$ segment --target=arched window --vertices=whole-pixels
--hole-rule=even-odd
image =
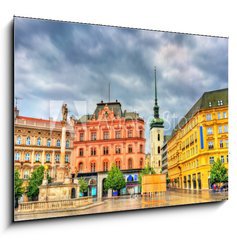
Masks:
[[[79,164],[79,173],[82,173],[83,171],[83,163],[81,161]]]
[[[121,168],[121,164],[120,160],[116,160],[115,165],[116,163],[116,167],[120,169]]]
[[[41,140],[40,136],[37,140],[37,145],[40,146],[41,144]]]
[[[96,164],[97,163],[93,162],[91,164],[91,172],[95,172],[96,170]]]
[[[140,145],[140,153],[144,152],[143,151],[143,145]]]
[[[133,152],[132,145],[130,143],[128,146],[128,153],[132,153]]]
[[[132,169],[133,167],[133,163],[131,158],[129,159],[128,160],[128,169]]]
[[[60,154],[56,154],[55,157],[56,164],[57,163],[59,163],[60,159]]]
[[[158,146],[158,154],[160,154],[160,146]]]
[[[108,161],[104,161],[103,164],[103,171],[108,171]]]
[[[21,153],[17,152],[15,154],[15,160],[18,161],[20,160],[20,154]]]
[[[70,141],[68,139],[66,142],[66,148],[69,148],[70,146]]]
[[[40,156],[41,158],[40,153],[36,153],[35,157],[35,161],[38,162],[40,161]]]
[[[141,157],[140,162],[140,168],[143,168],[143,159]]]
[[[160,141],[160,134],[158,132],[158,141]]]
[[[50,147],[51,145],[51,139],[47,139],[47,147]]]
[[[65,156],[65,163],[69,163],[69,155],[67,153]]]
[[[56,143],[56,146],[59,147],[60,147],[60,140],[58,139]]]
[[[29,177],[29,170],[25,170],[24,173],[23,177],[24,179],[28,179]]]
[[[29,161],[30,159],[30,153],[26,153],[25,156],[25,161]]]
[[[18,136],[17,139],[17,144],[20,145],[21,143],[21,136]]]
[[[31,144],[31,140],[29,136],[26,138],[26,145],[30,145]]]
[[[51,157],[50,153],[47,153],[46,156],[46,162],[50,162],[51,158]]]
[[[141,130],[140,129],[139,134],[140,138],[144,137],[143,136],[143,131]]]

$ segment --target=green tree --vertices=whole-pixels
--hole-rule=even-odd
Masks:
[[[142,176],[148,174],[156,174],[156,173],[153,167],[152,167],[148,165],[146,166],[145,167],[140,173],[139,176],[139,182],[141,185],[142,181]]]
[[[29,184],[27,188],[27,196],[28,196],[30,200],[35,201],[33,200],[37,200],[39,192],[39,187],[42,183],[44,176],[44,166],[40,166],[34,170],[29,180]]]
[[[15,170],[14,173],[14,190],[15,206],[17,209],[18,205],[18,200],[21,196],[22,197],[23,194],[25,190],[23,186],[23,181],[24,180],[20,179],[20,174],[18,170]]]
[[[85,179],[81,177],[78,181],[80,188],[80,193],[84,193],[88,191],[88,184]]]
[[[227,169],[221,161],[219,158],[218,160],[214,162],[211,168],[210,175],[210,180],[211,184],[217,183],[217,184],[225,182],[229,181],[228,180],[228,171]]]
[[[123,175],[119,168],[114,165],[113,165],[110,171],[108,172],[108,176],[105,181],[105,185],[104,185],[106,190],[110,189],[115,190],[119,192],[120,192],[120,190],[126,186],[126,183]]]

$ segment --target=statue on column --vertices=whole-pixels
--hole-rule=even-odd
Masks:
[[[67,104],[63,104],[62,107],[62,120],[63,122],[67,122],[67,118],[68,112]]]

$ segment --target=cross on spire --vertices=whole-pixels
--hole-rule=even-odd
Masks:
[[[155,82],[155,104],[153,108],[154,112],[154,116],[155,118],[159,118],[159,108],[157,100],[157,89],[156,74],[156,65],[154,68]]]

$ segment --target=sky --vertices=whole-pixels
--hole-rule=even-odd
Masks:
[[[145,151],[149,152],[149,123],[153,116],[154,96],[154,66],[156,66],[156,71],[158,98],[158,104],[160,108],[160,116],[165,122],[165,134],[170,134],[172,130],[179,121],[205,92],[228,87],[228,39],[224,38],[157,31],[64,22],[14,17],[14,85],[15,97],[20,98],[17,103],[20,115],[47,119],[51,117],[59,119],[62,102],[69,104],[69,114],[78,117],[87,113],[92,114],[100,101],[108,102],[109,96],[109,82],[110,84],[110,101],[118,100],[122,105],[123,110],[138,112],[145,121],[147,144]]]

